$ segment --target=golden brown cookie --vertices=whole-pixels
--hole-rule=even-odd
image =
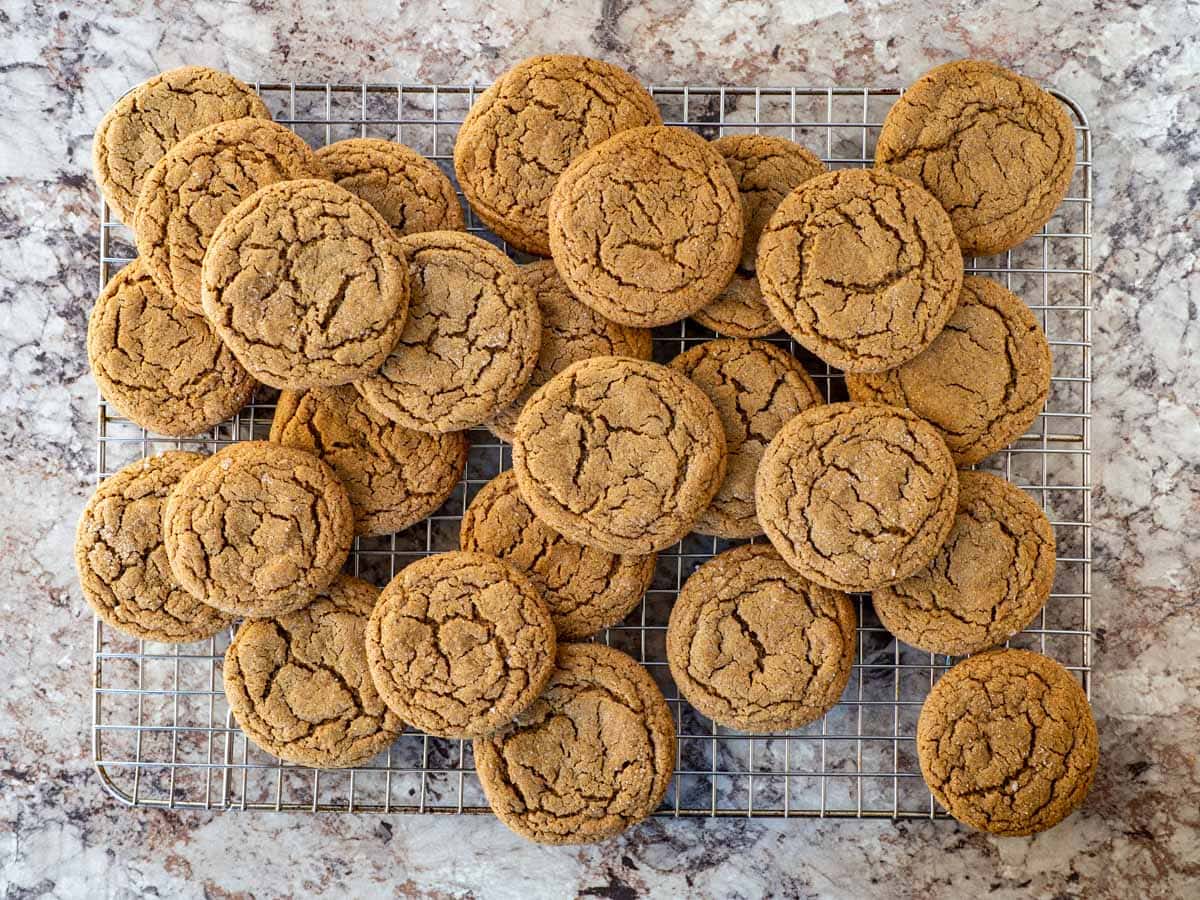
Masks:
[[[676,750],[674,723],[668,705],[650,674],[631,657],[610,647],[591,643],[561,645],[554,673],[544,692],[530,708],[492,735],[472,742],[476,767],[488,801],[500,821],[522,837],[545,844],[578,844],[598,841],[624,831],[651,815],[659,806],[673,775]]]
[[[959,473],[957,512],[948,539],[930,565],[904,580],[873,592],[873,605],[882,625],[900,640],[927,652],[957,656],[969,654],[1001,644],[1033,622],[1049,597],[1054,582],[1056,545],[1054,530],[1039,506],[1023,490],[989,473],[968,471]]]
[[[1044,407],[1050,389],[1052,361],[1049,345],[1038,321],[1023,301],[995,281],[975,276],[965,277],[958,305],[946,326],[925,351],[899,367],[882,373],[845,376],[850,399],[908,407],[939,429],[959,466],[971,466],[1023,435]]]
[[[591,58],[566,55],[544,55],[528,58],[500,76],[474,103],[458,131],[454,151],[454,167],[465,196],[484,223],[503,239],[526,252],[549,256],[547,224],[549,198],[557,178],[577,156],[620,131],[637,126],[662,124],[655,100],[632,76],[616,66]]]
[[[1075,678],[1059,663],[1028,650],[1002,649],[984,653],[959,662],[936,683],[923,704],[917,727],[917,751],[923,776],[935,798],[960,822],[981,830],[1004,836],[1023,836],[1046,830],[1067,817],[1082,803],[1092,783],[1098,763],[1098,733],[1087,698]]]
[[[252,743],[290,763],[322,768],[347,767],[362,763],[388,747],[402,731],[404,725],[382,702],[369,675],[364,638],[369,617],[380,592],[373,585],[343,574],[300,610],[273,618],[243,623],[226,652],[223,673],[225,695],[235,720]]]
[[[369,621],[366,639],[368,661],[375,685],[387,705],[406,721],[432,735],[458,738],[483,736],[495,731],[528,707],[541,692],[553,670],[556,645],[555,629],[539,589],[514,567],[494,557],[479,553],[449,552],[423,558],[406,566],[386,587]]]
[[[90,368],[102,395],[124,416],[147,430],[170,436],[194,435],[233,416],[250,400],[256,382],[220,340],[205,317],[189,311],[161,291],[139,258],[135,260],[111,279],[98,298],[88,320],[87,351]]]
[[[171,572],[163,544],[161,511],[171,490],[186,473],[204,460],[203,454],[173,451],[131,463],[101,483],[84,509],[76,533],[74,556],[83,595],[97,616],[117,630],[143,640],[179,643],[205,640],[231,624],[232,618],[201,602],[179,586]]]
[[[962,281],[963,260],[947,214],[932,196],[915,183],[880,170],[847,169],[831,172],[805,182],[781,202],[761,235],[756,270],[765,301],[775,318],[793,338],[827,363],[848,372],[875,372],[895,367],[917,355],[933,341],[955,309]]]
[[[699,387],[676,371],[650,362],[615,357],[597,357],[574,364],[549,381],[527,403],[517,423],[513,447],[513,462],[521,495],[542,522],[578,543],[620,554],[646,554],[670,547],[688,532],[715,495],[726,473],[726,444],[720,415]]]
[[[348,493],[355,520],[356,535],[377,535],[403,530],[435,512],[452,493],[464,471],[470,444],[462,431],[435,435],[413,431],[388,420],[348,385],[315,389],[300,393],[283,391],[276,404],[269,440],[313,453],[331,466]]]
[[[117,101],[100,122],[93,143],[93,163],[96,180],[107,202],[118,219],[130,225],[146,175],[156,162],[182,138],[199,129],[225,121],[247,117],[270,120],[270,112],[250,87],[227,73],[199,66],[186,66],[164,72],[139,85]]]
[[[223,611],[252,618],[281,615],[304,606],[331,583],[348,555],[353,537],[353,515],[345,490],[328,464],[303,451],[263,441],[243,441],[226,447],[187,473],[169,496],[163,515],[164,542],[171,569],[180,584],[198,598]]]
[[[839,403],[809,408],[781,428],[765,452],[757,474],[755,495],[759,520],[767,536],[786,561],[809,580],[843,591],[867,591],[900,581],[921,569],[935,557],[953,526],[958,487],[953,458],[935,429],[907,410],[872,404]]]
[[[412,295],[407,324],[379,372],[356,383],[356,387],[372,405],[390,419],[412,429],[433,433],[463,430],[484,423],[513,401],[532,374],[538,355],[542,327],[537,302],[521,277],[518,267],[496,247],[476,237],[458,232],[444,231],[410,235],[399,242],[407,256],[412,280]]]
[[[623,325],[610,321],[575,299],[561,279],[551,260],[540,260],[521,267],[521,275],[537,300],[542,324],[540,348],[537,362],[529,381],[514,401],[487,423],[489,430],[510,443],[519,413],[534,391],[556,374],[575,362],[596,356],[624,356],[649,360],[653,350],[651,331]]]
[[[626,130],[580,156],[559,179],[551,197],[549,218],[551,251],[560,275],[574,295],[608,319],[632,326],[649,327],[681,320],[709,304],[727,284],[741,257],[743,226],[742,207],[735,179],[720,154],[700,136],[683,128],[653,126]]]
[[[693,526],[693,531],[725,538],[747,538],[763,533],[755,514],[754,489],[756,471],[766,447],[782,426],[801,411],[824,401],[821,394],[798,360],[776,345],[756,340],[720,339],[696,345],[675,358],[670,365],[700,387],[716,407],[723,424],[728,455],[727,476],[711,502]]]
[[[966,254],[989,255],[1011,249],[1043,226],[1066,194],[1075,165],[1075,133],[1063,105],[1031,80],[992,63],[979,60],[960,60],[934,68],[919,79],[896,102],[884,120],[876,148],[876,165],[922,184],[948,210],[958,240]]]
[[[385,219],[398,236],[427,231],[464,229],[464,218],[453,184],[435,163],[400,143],[374,138],[354,138],[333,143],[316,151],[316,155],[335,183],[371,204]]]
[[[203,262],[202,306],[221,338],[258,380],[277,388],[298,389],[343,384],[373,374],[391,351],[404,328],[409,300],[408,265],[387,223],[369,204],[327,180],[309,179],[281,182],[259,190],[231,211],[213,234]]]
[[[304,141],[283,126],[258,118],[242,118],[201,129],[180,140],[145,176],[142,192],[134,214],[133,229],[139,254],[164,293],[173,295],[190,311],[201,313],[201,263],[211,236],[227,213],[262,186],[292,179],[324,177],[324,170]]]
[[[560,639],[575,640],[586,638],[624,619],[639,604],[653,578],[656,555],[619,555],[581,545],[562,536],[540,521],[520,496],[514,471],[507,469],[483,487],[467,507],[459,530],[462,550],[491,554],[508,562],[528,576],[543,593]]]

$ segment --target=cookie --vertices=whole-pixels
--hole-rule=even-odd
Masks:
[[[1031,80],[992,63],[979,60],[958,60],[928,71],[898,99],[884,119],[876,147],[875,165],[922,184],[948,210],[956,236],[965,254],[990,255],[1011,249],[1041,228],[1067,193],[1075,163],[1075,133],[1064,106]]]
[[[224,121],[249,117],[268,120],[272,117],[267,108],[248,85],[226,73],[199,66],[185,66],[161,73],[126,93],[106,114],[96,130],[92,152],[95,177],[105,199],[116,218],[131,224],[146,175],[158,160],[180,140],[195,131]]]
[[[257,379],[276,388],[299,389],[344,384],[376,372],[395,344],[404,326],[409,302],[408,267],[398,243],[384,220],[369,204],[326,180],[311,179],[282,182],[263,188],[232,210],[214,233],[203,263],[202,307],[223,341]]]
[[[494,555],[523,572],[543,593],[560,640],[584,639],[623,620],[639,604],[653,578],[656,554],[620,555],[584,546],[562,536],[540,521],[520,496],[514,471],[507,469],[483,487],[465,510],[460,529],[461,549]]]
[[[269,440],[313,453],[331,466],[348,493],[357,535],[378,535],[404,530],[435,512],[452,493],[464,471],[470,446],[465,433],[423,434],[393,423],[372,407],[350,385],[315,389],[303,393],[283,391],[276,404]]]
[[[1099,753],[1097,729],[1086,696],[1074,677],[1060,663],[1028,650],[1002,649],[971,657],[957,664],[935,684],[921,708],[916,737],[920,768],[931,793],[952,816],[971,827],[1003,836],[1023,836],[1049,829],[1072,813],[1083,801],[1094,779]]]
[[[306,452],[262,441],[243,441],[226,447],[188,472],[170,494],[163,515],[164,542],[171,569],[179,583],[196,597],[225,612],[252,618],[278,616],[304,606],[332,582],[348,555],[353,536],[353,515],[347,495],[330,466]]]
[[[872,404],[839,403],[809,408],[784,425],[766,449],[757,474],[755,496],[760,525],[783,558],[805,578],[831,588],[850,592],[872,590],[908,578],[933,560],[953,526],[959,484],[953,459],[936,430],[908,410]]]
[[[435,163],[400,143],[374,138],[355,138],[336,142],[316,151],[316,155],[335,183],[367,202],[381,214],[398,236],[427,231],[464,229],[464,218],[453,184]]]
[[[885,628],[900,640],[927,652],[956,656],[969,654],[1001,644],[1033,622],[1047,601],[1054,581],[1056,544],[1054,530],[1039,506],[1020,488],[985,472],[960,472],[957,508],[954,523],[946,542],[931,563],[911,577],[873,592],[874,609]]]
[[[678,321],[709,305],[727,284],[741,258],[743,227],[742,207],[735,179],[720,154],[703,138],[683,128],[651,126],[624,131],[578,157],[559,178],[549,204],[550,249],[560,274],[573,295],[605,317],[629,326],[650,327]]]
[[[654,363],[618,357],[597,357],[571,365],[536,392],[519,416],[513,443],[513,463],[522,498],[547,526],[578,543],[618,554],[646,554],[670,547],[686,534],[714,497],[726,474],[726,444],[720,415],[700,388],[678,372]]]
[[[250,742],[289,763],[322,768],[349,767],[366,761],[388,747],[403,730],[403,724],[382,702],[369,675],[363,634],[380,590],[365,582],[342,574],[302,609],[275,618],[245,622],[226,651],[223,670],[224,690],[231,713]]]
[[[134,214],[133,229],[139,254],[164,293],[173,295],[190,311],[201,313],[201,262],[211,237],[226,214],[261,187],[282,181],[324,176],[324,170],[304,141],[281,125],[258,118],[242,118],[201,129],[180,140],[145,176],[142,192]]]
[[[655,100],[632,76],[616,66],[591,58],[565,55],[542,55],[526,59],[500,76],[473,104],[458,131],[454,149],[454,166],[463,193],[481,220],[505,241],[527,252],[548,257],[548,204],[556,180],[577,156],[623,130],[637,126],[662,124]]]
[[[684,699],[717,724],[746,731],[787,731],[819,718],[837,704],[848,682],[855,654],[856,614],[849,595],[808,582],[788,566],[773,547],[761,544],[740,546],[717,555],[702,565],[685,581],[670,616],[667,632],[667,658],[673,679]]]
[[[554,667],[556,636],[548,609],[537,587],[514,567],[494,557],[476,553],[450,552],[427,557],[409,564],[385,588],[371,616],[366,635],[367,656],[373,681],[386,704],[406,721],[432,735],[457,738],[483,736],[495,731],[528,707],[542,691]]]
[[[171,436],[195,435],[233,416],[250,400],[256,382],[219,338],[205,318],[183,307],[161,291],[139,258],[122,269],[104,288],[90,314],[87,337],[87,353],[91,370],[103,397],[125,417],[149,431]]]
[[[653,350],[651,333],[647,330],[618,324],[605,318],[574,298],[561,279],[551,260],[541,260],[521,267],[521,275],[537,300],[542,325],[539,355],[530,379],[514,401],[487,423],[489,430],[510,443],[519,413],[534,391],[556,374],[575,362],[596,356],[624,356],[649,360]]]
[[[589,644],[562,644],[550,683],[531,707],[494,734],[473,742],[473,755],[481,784],[495,814],[509,829],[530,840],[546,844],[580,844],[598,841],[624,831],[651,815],[662,801],[673,774],[676,749],[674,723],[668,705],[650,674],[631,657],[608,646]]]
[[[919,185],[884,171],[851,169],[831,172],[805,182],[781,202],[760,237],[757,264],[758,281],[769,310],[793,338],[830,365],[848,372],[877,372],[898,366],[917,355],[933,341],[955,309],[963,277],[962,257],[946,211]]]
[[[171,571],[163,544],[161,511],[168,495],[182,476],[203,461],[202,454],[172,451],[129,464],[103,482],[89,500],[78,523],[74,548],[75,563],[84,597],[98,617],[116,630],[143,640],[180,643],[205,640],[232,624],[230,617],[201,602],[178,585]]]
[[[406,327],[379,372],[356,383],[356,387],[372,405],[391,420],[418,431],[437,433],[468,429],[488,421],[516,398],[531,376],[538,357],[541,329],[538,305],[515,264],[497,248],[475,236],[443,230],[407,236],[400,243],[407,257],[412,279],[412,297]]]
[[[799,184],[827,171],[820,159],[798,144],[779,137],[745,133],[721,137],[711,144],[724,158],[736,180],[743,205],[745,224],[741,259],[735,274],[717,299],[693,315],[697,322],[723,335],[746,338],[763,337],[779,330],[779,326],[763,300],[755,273],[759,237],[778,204]]]
[[[699,344],[676,357],[670,365],[700,387],[716,407],[723,424],[728,457],[727,474],[712,501],[693,526],[693,531],[725,538],[747,538],[763,533],[755,514],[754,489],[756,472],[766,446],[784,424],[804,409],[823,402],[822,395],[797,359],[778,346],[759,340],[720,339]]]
[[[906,406],[939,429],[959,466],[971,466],[1022,436],[1044,408],[1051,384],[1052,359],[1048,342],[1035,316],[1019,298],[995,281],[975,276],[965,277],[958,305],[946,326],[925,351],[899,367],[882,373],[845,376],[851,400]]]

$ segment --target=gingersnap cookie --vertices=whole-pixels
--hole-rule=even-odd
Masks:
[[[516,422],[522,408],[536,389],[572,363],[596,356],[625,356],[648,360],[652,357],[653,345],[650,331],[623,325],[610,321],[575,299],[561,279],[552,261],[541,260],[520,267],[521,275],[537,300],[542,324],[540,348],[537,361],[529,381],[514,400],[486,424],[493,433],[511,443]]]
[[[916,356],[934,340],[955,309],[963,277],[962,257],[949,218],[932,195],[913,182],[882,170],[838,170],[806,181],[780,203],[760,237],[757,264],[758,280],[769,310],[792,337],[828,364],[849,372],[877,372],[897,366]]]
[[[201,312],[201,262],[213,233],[226,214],[260,188],[281,181],[325,176],[323,168],[304,141],[286,128],[266,119],[242,118],[201,129],[180,140],[145,176],[142,192],[134,214],[133,229],[138,252],[161,289],[196,314]]]
[[[410,563],[385,588],[368,622],[366,646],[371,675],[384,702],[404,720],[432,735],[457,738],[486,736],[514,718],[539,695],[553,671],[556,643],[554,626],[537,586],[512,566],[490,555],[449,551]]]
[[[1053,528],[1038,505],[1019,488],[994,475],[982,472],[961,471],[954,524],[945,543],[928,566],[902,581],[875,591],[872,596],[876,613],[886,629],[905,643],[932,653],[961,656],[999,645],[1032,623],[1050,595],[1054,579],[1056,544]]]
[[[720,339],[696,345],[673,359],[670,365],[700,387],[718,411],[724,428],[728,459],[726,477],[711,502],[695,523],[692,530],[725,538],[747,538],[763,533],[755,514],[754,490],[756,471],[767,445],[783,425],[804,409],[823,402],[823,397],[798,360],[778,346],[759,340]]]
[[[759,521],[771,542],[789,564],[809,580],[842,591],[867,591],[900,581],[926,566],[940,550],[954,522],[958,485],[953,459],[937,431],[908,410],[872,404],[839,403],[809,408],[782,427],[765,451],[757,474],[755,496]]]
[[[1025,303],[997,282],[976,276],[965,277],[958,305],[948,323],[926,350],[897,368],[882,373],[845,376],[851,400],[908,407],[939,430],[959,466],[970,466],[1022,436],[1044,407],[1051,383],[1052,360],[1049,345],[1038,321]]]
[[[465,433],[431,434],[413,431],[388,420],[348,385],[314,389],[304,392],[282,391],[276,405],[270,432],[272,442],[308,451],[330,465],[346,489],[354,515],[356,535],[379,535],[403,530],[434,513],[451,494],[465,470],[469,446]]]
[[[672,546],[689,531],[715,495],[726,474],[726,443],[720,415],[699,387],[677,371],[651,362],[615,357],[598,357],[575,363],[541,387],[527,403],[518,420],[513,443],[513,464],[522,498],[546,525],[580,544],[619,554],[647,554]]]
[[[520,496],[514,471],[506,470],[486,484],[467,507],[460,526],[460,541],[463,550],[492,554],[519,569],[542,591],[560,640],[584,639],[624,619],[639,603],[653,579],[656,554],[619,555],[581,545],[555,532],[537,518]]]
[[[560,645],[554,673],[541,696],[525,711],[495,733],[472,742],[479,779],[494,813],[505,825],[526,839],[547,844],[578,844],[598,841],[626,830],[652,814],[661,803],[674,771],[676,739],[671,711],[650,674],[629,655],[603,645],[589,643]]]
[[[1087,698],[1075,678],[1059,663],[1028,650],[998,649],[959,662],[935,684],[921,708],[916,737],[920,768],[930,791],[954,818],[974,828],[1003,836],[1023,836],[1046,830],[1066,818],[1082,803],[1092,783],[1098,763],[1098,733]]]
[[[263,441],[243,441],[226,447],[187,473],[168,497],[163,516],[164,542],[171,569],[179,583],[194,596],[223,611],[252,618],[278,616],[304,606],[331,583],[347,557],[353,537],[353,516],[347,494],[331,468],[311,453]]]
[[[371,204],[383,217],[398,236],[433,230],[460,230],[464,228],[463,213],[452,183],[436,164],[403,144],[375,138],[355,138],[336,142],[316,151],[316,155],[335,183]]]
[[[992,255],[1012,248],[1041,228],[1067,193],[1075,163],[1075,133],[1063,105],[1031,80],[992,63],[979,60],[960,60],[934,68],[919,79],[896,102],[886,116],[876,145],[876,165],[922,184],[949,213],[957,240],[968,255]]]
[[[202,306],[223,341],[258,380],[277,388],[297,389],[344,384],[375,372],[393,348],[405,324],[409,298],[408,267],[398,242],[385,221],[369,204],[327,180],[311,179],[281,182],[259,190],[229,213],[213,235],[203,263]]]
[[[683,128],[650,126],[624,131],[578,157],[559,178],[551,197],[549,214],[550,246],[557,269],[572,293],[603,316],[626,325],[649,327],[678,321],[709,305],[728,283],[741,257],[743,229],[742,204],[733,175],[721,155],[703,138]]]
[[[131,223],[146,175],[158,160],[184,137],[198,130],[224,121],[249,117],[270,121],[271,116],[265,105],[248,85],[226,73],[200,66],[186,66],[164,72],[146,81],[123,96],[106,114],[96,130],[92,152],[95,177],[107,203],[116,217],[127,224]]]
[[[322,768],[349,767],[366,761],[388,747],[403,730],[403,724],[380,699],[368,670],[364,637],[369,616],[380,593],[377,588],[356,578],[341,575],[302,609],[272,618],[243,623],[225,654],[223,674],[225,696],[236,722],[252,743],[287,762]]]
[[[454,165],[460,186],[479,218],[505,241],[531,254],[550,255],[547,223],[549,199],[556,180],[576,157],[617,133],[631,127],[661,124],[661,116],[653,98],[632,76],[616,66],[595,59],[566,55],[542,55],[528,58],[500,76],[474,103],[459,129],[454,146]]]
[[[124,416],[149,431],[171,436],[194,435],[233,416],[248,402],[256,386],[252,377],[220,340],[205,317],[191,312],[160,290],[140,259],[135,259],[110,280],[98,298],[88,320],[87,351],[90,368],[103,397]]]
[[[172,451],[133,462],[102,482],[85,506],[76,531],[74,558],[84,597],[99,618],[120,632],[145,640],[180,643],[207,639],[231,624],[232,618],[198,600],[179,585],[172,574],[163,544],[161,512],[169,493],[186,473],[206,458],[198,453]]]
[[[437,433],[468,429],[489,420],[515,399],[530,377],[538,358],[541,330],[539,307],[516,265],[504,253],[480,238],[459,232],[445,231],[410,235],[400,240],[411,274],[412,295],[406,326],[379,371],[354,385],[372,405],[391,420],[418,431]]]

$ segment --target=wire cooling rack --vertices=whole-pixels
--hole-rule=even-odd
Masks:
[[[95,766],[106,789],[125,804],[154,807],[377,812],[486,812],[488,806],[473,769],[470,744],[407,731],[387,752],[355,770],[316,770],[288,765],[250,745],[231,718],[222,690],[221,666],[231,634],[179,647],[128,638],[95,621],[93,736]],[[818,722],[785,735],[737,733],[712,724],[680,699],[665,663],[665,629],[678,589],[695,567],[732,543],[692,535],[659,557],[652,587],[638,610],[599,638],[644,662],[669,699],[679,738],[675,778],[659,814],[671,816],[830,816],[910,818],[943,816],[919,776],[913,736],[920,707],[932,684],[953,661],[899,644],[880,626],[866,595],[855,597],[859,620],[856,661],[842,702]],[[1022,440],[982,464],[1028,491],[1043,506],[1055,528],[1059,551],[1054,592],[1039,619],[1010,644],[1041,651],[1064,663],[1090,691],[1091,639],[1091,508],[1090,487],[1092,140],[1085,116],[1074,102],[1058,93],[1074,120],[1078,163],[1068,197],[1042,232],[1002,256],[968,260],[968,270],[998,279],[1024,299],[1039,317],[1054,352],[1052,387],[1046,410]],[[689,86],[652,88],[667,123],[689,127],[708,137],[752,131],[779,135],[803,143],[835,168],[869,166],[882,118],[900,91],[865,88],[726,88]],[[352,136],[397,139],[433,159],[450,175],[454,134],[480,87],[263,83],[255,85],[276,118],[316,146]],[[474,430],[466,477],[436,515],[406,531],[385,538],[357,539],[347,568],[382,586],[405,564],[429,553],[456,549],[462,510],[482,485],[511,463],[509,448],[484,430]],[[274,396],[262,391],[235,419],[191,440],[161,440],[123,419],[101,399],[98,412],[97,479],[134,460],[172,447],[213,451],[236,440],[267,436]],[[99,251],[101,285],[134,255],[129,234],[101,204]],[[713,334],[689,321],[654,330],[655,358],[662,362]],[[829,400],[846,399],[841,376],[785,339],[778,339],[804,361]],[[470,229],[502,246],[468,211]]]

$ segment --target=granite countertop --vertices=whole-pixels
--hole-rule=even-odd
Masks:
[[[999,2],[976,14],[974,4],[909,0],[772,4],[731,0],[531,3],[519,16],[468,3],[411,4],[385,15],[366,2],[298,3],[286,13],[264,2],[103,5],[17,0],[0,10],[0,90],[5,126],[0,146],[0,465],[4,647],[0,795],[0,887],[5,897],[129,895],[248,896],[400,893],[415,896],[634,896],[643,892],[729,896],[1196,896],[1200,889],[1200,551],[1196,538],[1200,509],[1200,129],[1200,8],[1195,3]],[[486,81],[521,57],[546,50],[603,56],[656,83],[904,85],[933,64],[969,54],[994,59],[1068,92],[1088,112],[1095,135],[1094,524],[1096,641],[1093,699],[1102,741],[1101,771],[1085,807],[1060,827],[1031,839],[994,839],[945,822],[655,821],[600,846],[560,850],[527,844],[487,817],[241,815],[130,810],[105,795],[90,764],[90,616],[76,586],[70,550],[77,513],[92,488],[95,389],[83,353],[86,317],[95,293],[97,204],[90,174],[91,135],[104,110],[130,85],[175,64],[206,63],[250,79]]]

